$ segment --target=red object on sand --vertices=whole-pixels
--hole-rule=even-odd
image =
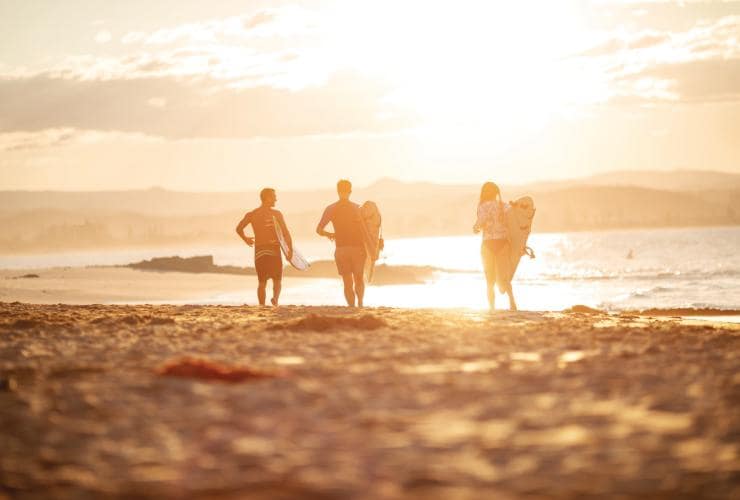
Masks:
[[[208,360],[196,358],[182,358],[168,362],[155,371],[158,375],[202,379],[206,380],[228,382],[232,383],[269,378],[274,378],[278,376],[277,374],[253,370],[251,369],[231,366]]]

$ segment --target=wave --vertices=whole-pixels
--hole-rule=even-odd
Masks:
[[[633,292],[629,294],[629,298],[648,298],[658,294],[668,292],[675,291],[675,288],[666,287],[662,286],[656,286],[647,290],[637,291]]]
[[[719,278],[735,278],[740,277],[740,271],[736,270],[731,270],[713,271],[709,272],[697,270],[690,271],[658,271],[651,273],[641,273],[633,274],[629,272],[618,272],[606,274],[597,272],[589,273],[544,273],[531,277],[522,277],[518,279],[521,281],[604,281],[630,279],[633,280],[669,280],[673,279],[677,280],[686,281],[696,280],[698,281]]]
[[[682,308],[653,308],[634,310],[628,310],[626,309],[619,311],[625,314],[635,314],[653,316],[740,316],[740,310],[735,308],[729,308],[725,309],[717,307],[684,307]]]

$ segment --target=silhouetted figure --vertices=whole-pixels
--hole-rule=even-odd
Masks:
[[[260,192],[261,206],[245,214],[236,229],[237,233],[247,245],[255,249],[254,261],[258,279],[258,287],[257,294],[260,305],[265,305],[267,280],[272,279],[273,283],[273,295],[271,302],[274,306],[278,306],[283,268],[281,249],[278,240],[274,219],[278,221],[283,231],[283,235],[290,249],[288,259],[292,254],[292,239],[281,212],[273,208],[277,200],[275,189],[265,188]],[[248,237],[244,234],[244,230],[248,224],[252,225],[254,237]]]
[[[630,259],[630,260],[634,258],[634,253],[632,249],[630,249],[626,257],[626,259]]]
[[[482,232],[481,256],[487,283],[487,294],[490,310],[495,310],[495,288],[497,272],[508,272],[508,258],[510,247],[508,231],[505,221],[505,212],[506,208],[501,198],[499,187],[492,182],[486,182],[482,187],[477,212],[477,220],[473,227],[474,233]],[[505,291],[508,296],[511,311],[517,309],[510,280]]]
[[[352,189],[350,181],[341,179],[337,184],[337,192],[340,200],[328,206],[325,210],[316,230],[319,235],[327,237],[336,244],[335,255],[335,260],[338,272],[343,280],[345,298],[348,306],[354,307],[356,302],[359,307],[363,306],[364,291],[365,287],[364,278],[364,268],[366,257],[363,223],[360,213],[360,207],[349,200]],[[330,221],[333,225],[334,233],[329,232],[324,229]]]

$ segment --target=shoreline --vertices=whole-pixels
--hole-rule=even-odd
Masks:
[[[43,304],[210,304],[239,305],[255,303],[256,275],[221,274],[167,271],[148,271],[131,269],[126,267],[86,267],[19,270],[0,270],[0,302],[13,302]],[[365,294],[368,307],[381,307],[452,310],[462,308],[478,311],[486,310],[483,298],[476,294],[473,303],[468,303],[466,298],[456,297],[453,303],[436,294],[444,293],[445,282],[436,283],[370,286]],[[324,277],[307,277],[286,275],[283,280],[283,292],[280,305],[339,306],[344,304],[339,277],[327,275]],[[642,309],[626,308],[592,311],[619,316],[683,317],[689,319],[740,323],[740,308],[650,308]],[[547,309],[553,311],[563,311],[573,307],[575,302],[560,307]],[[416,303],[408,300],[418,294]],[[591,307],[580,306],[587,312]],[[473,280],[479,277],[470,275]],[[530,310],[543,310],[535,307]]]

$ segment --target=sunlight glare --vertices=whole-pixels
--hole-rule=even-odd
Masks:
[[[602,91],[596,81],[584,77],[578,65],[563,61],[587,35],[583,30],[576,6],[569,2],[508,3],[499,2],[463,2],[450,9],[448,5],[414,2],[388,4],[343,2],[335,7],[332,18],[333,45],[341,53],[340,57],[360,70],[378,75],[392,83],[396,90],[390,99],[396,104],[409,108],[419,115],[423,123],[441,133],[453,133],[462,126],[465,134],[482,126],[487,134],[519,129],[526,130],[542,128],[554,114],[567,112],[572,103],[599,100]]]

